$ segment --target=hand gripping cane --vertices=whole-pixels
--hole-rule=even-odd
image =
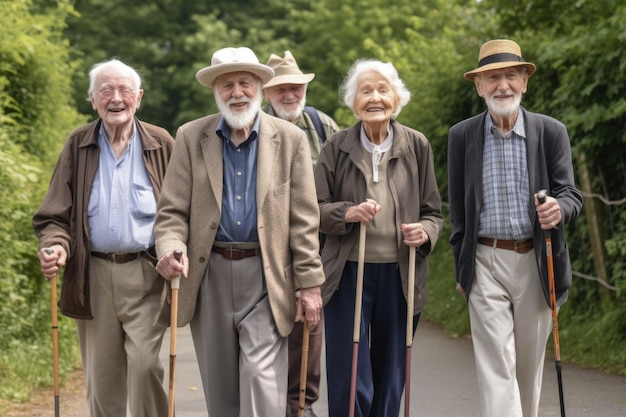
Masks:
[[[353,340],[352,370],[351,375],[350,396],[349,417],[354,417],[356,397],[356,383],[358,359],[358,351],[360,336],[360,329],[362,302],[363,281],[364,269],[365,247],[366,229],[366,225],[362,221],[360,224],[360,230],[358,256],[357,279],[356,287],[355,308]]]
[[[412,247],[409,247],[409,266],[408,275],[407,298],[407,315],[406,338],[406,354],[405,377],[405,394],[404,417],[409,417],[410,413],[410,386],[411,364],[411,351],[413,339],[413,320],[415,273],[415,264],[416,248]]]
[[[170,359],[169,382],[169,402],[168,417],[174,417],[175,393],[175,373],[176,351],[177,320],[178,308],[178,292],[180,280],[180,276],[179,276],[171,280],[171,287],[172,291],[171,298],[170,341]],[[182,250],[174,250],[174,258],[180,262],[182,258]]]
[[[552,314],[555,357],[555,361],[557,376],[559,395],[561,417],[565,417],[565,412],[563,394],[562,376],[561,373],[562,366],[560,358],[560,347],[558,331],[557,309],[555,285],[552,251],[551,233],[548,229],[544,231],[546,244],[546,260],[548,272],[549,288],[550,301]],[[537,200],[541,204],[545,203],[547,195],[546,190],[541,190],[537,192]]]
[[[57,304],[57,277],[55,273],[55,276],[51,278],[51,305],[52,327],[53,357],[53,384],[55,407],[55,417],[59,417],[60,413],[59,408],[59,364],[58,341],[58,327]],[[45,249],[45,252],[50,255],[54,253],[54,249]]]
[[[306,388],[308,365],[309,339],[310,332],[307,323],[306,318],[303,318],[303,337],[302,346],[301,365],[300,376],[299,399],[298,417],[304,417],[305,406]]]

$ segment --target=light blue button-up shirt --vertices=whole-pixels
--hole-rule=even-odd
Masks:
[[[224,173],[223,178],[222,213],[220,223],[216,237],[216,241],[231,242],[258,242],[256,195],[258,142],[258,134],[261,115],[257,115],[252,129],[248,138],[237,147],[231,142],[231,132],[230,128],[222,117],[216,130],[217,135],[223,139],[223,167]]]
[[[113,253],[133,253],[147,249],[154,244],[153,228],[156,214],[156,200],[151,182],[143,160],[143,149],[136,125],[127,148],[121,157],[117,159],[107,138],[105,128],[101,126],[98,137],[98,142],[100,149],[99,165],[91,192],[88,209],[88,218],[91,250],[96,252]]]

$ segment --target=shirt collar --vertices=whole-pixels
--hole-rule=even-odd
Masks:
[[[524,115],[520,107],[518,113],[517,118],[512,130],[503,137],[510,137],[512,133],[521,138],[526,138],[525,130]],[[497,137],[501,137],[501,136],[497,129],[489,112],[487,112],[486,124],[486,128],[488,132],[495,133]]]
[[[216,134],[224,140],[231,140],[231,129],[222,115],[216,129]],[[257,139],[260,125],[261,111],[259,111],[256,116],[252,129],[250,132],[248,139],[253,140]]]

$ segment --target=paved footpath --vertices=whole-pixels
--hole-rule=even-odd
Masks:
[[[471,340],[467,338],[450,338],[438,327],[424,321],[419,324],[412,349],[411,394],[410,417],[481,417]],[[626,378],[565,364],[562,370],[564,397],[567,417],[626,417]],[[176,417],[194,417],[207,416],[193,345],[188,326],[178,330],[177,336],[176,397]],[[543,390],[540,411],[540,417],[560,417],[560,411],[555,364],[553,353],[549,351],[545,361]],[[314,406],[317,416],[328,416],[325,384],[321,389],[321,398]],[[168,374],[169,370],[169,330],[163,343],[162,356]],[[326,380],[323,374],[322,383]]]
[[[410,417],[481,417],[471,342],[469,338],[450,338],[438,327],[424,321],[419,324],[412,349]],[[564,364],[562,372],[567,417],[626,417],[626,377],[605,374],[597,371]],[[177,346],[175,394],[177,417],[207,417],[207,412],[190,331],[188,326],[177,329]],[[560,413],[555,365],[552,352],[548,351],[544,370],[544,383],[540,411],[540,417],[559,417]],[[87,417],[86,403],[78,401],[72,405],[64,404],[62,387],[61,402],[61,416],[66,417]],[[167,391],[169,383],[169,364],[170,334],[168,329],[160,352],[166,373],[164,381]],[[314,406],[317,416],[322,417],[328,416],[325,381],[325,375],[322,375],[321,398]],[[43,417],[39,414],[31,417]],[[399,416],[404,416],[402,409]],[[562,346],[562,351],[568,347]]]

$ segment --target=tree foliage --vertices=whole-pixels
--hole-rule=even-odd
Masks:
[[[0,340],[0,381],[0,398],[23,398],[24,393],[45,381],[51,381],[51,374],[42,376],[41,372],[33,372],[34,365],[48,364],[51,370],[52,359],[49,351],[39,348],[50,344],[49,314],[50,308],[46,295],[49,290],[38,266],[37,257],[38,245],[32,230],[31,219],[43,195],[50,175],[50,168],[68,132],[81,120],[69,98],[72,92],[71,77],[75,64],[62,37],[64,22],[71,8],[67,2],[61,1],[44,9],[28,0],[0,2],[0,81],[0,231],[6,244],[0,246],[0,283],[4,295],[0,300],[0,326],[3,330],[3,336]],[[62,357],[62,372],[74,364],[73,349],[68,347]],[[68,340],[67,333],[63,332],[62,340]],[[33,355],[25,362],[26,352]]]

